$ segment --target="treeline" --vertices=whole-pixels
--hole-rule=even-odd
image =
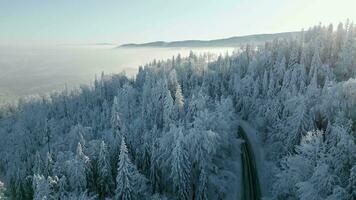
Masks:
[[[356,58],[355,27],[349,21],[344,25],[340,23],[335,31],[332,25],[326,27],[318,25],[294,38],[273,41],[257,47],[247,45],[237,54],[221,56],[211,63],[206,55],[199,56],[192,53],[186,58],[177,57],[164,61],[155,61],[140,68],[134,80],[123,75],[103,76],[91,86],[83,86],[80,90],[57,93],[37,100],[20,102],[18,106],[3,108],[0,115],[0,178],[5,183],[7,196],[11,199],[219,199],[237,199],[241,192],[237,190],[240,180],[237,166],[240,140],[236,139],[236,132],[239,120],[245,120],[259,130],[265,156],[266,182],[270,182],[264,190],[264,197],[274,199],[356,199],[355,101],[356,94]]]

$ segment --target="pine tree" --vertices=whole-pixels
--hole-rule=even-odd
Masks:
[[[4,184],[0,181],[0,199],[5,199],[5,188]]]
[[[208,189],[207,185],[208,183],[208,176],[205,170],[203,168],[200,173],[199,180],[199,182],[197,194],[197,199],[200,200],[208,200]]]
[[[121,138],[123,135],[123,126],[119,115],[118,106],[118,102],[117,97],[114,97],[113,106],[112,105],[111,119],[111,123],[112,131],[114,135],[115,138]]]
[[[327,198],[328,195],[332,194],[333,189],[337,180],[336,179],[336,178],[331,172],[328,165],[326,164],[318,164],[313,170],[313,174],[306,181],[300,182],[296,184],[298,188],[298,195],[301,200],[318,199],[323,199]]]
[[[119,160],[118,167],[118,173],[116,178],[117,186],[115,192],[115,199],[126,200],[136,199],[145,192],[145,185],[146,179],[140,174],[136,168],[136,166],[132,164],[128,154],[128,151],[125,143],[125,139],[123,137],[121,144]]]
[[[108,157],[108,152],[106,146],[106,145],[103,140],[100,145],[99,155],[98,160],[98,180],[99,196],[103,197],[111,193],[113,186],[114,185],[111,173],[111,168],[110,163]]]
[[[288,121],[286,121],[284,126],[286,129],[284,133],[286,138],[285,143],[286,146],[289,151],[290,152],[294,150],[294,146],[299,144],[302,138],[312,126],[310,122],[310,118],[307,112],[308,111],[303,98],[301,97],[295,97],[287,102],[291,104],[287,106],[291,113],[292,114],[285,119]]]
[[[35,157],[34,163],[33,170],[32,169],[33,174],[42,174],[43,164],[41,157],[39,152],[36,152]]]
[[[356,54],[356,49],[354,36],[352,28],[347,32],[347,33],[339,54],[338,53],[338,57],[337,64],[336,62],[337,67],[335,70],[336,75],[339,81],[345,81],[355,76],[356,69],[355,71],[354,67],[356,63],[356,60],[354,55]]]
[[[66,176],[63,175],[59,180],[58,187],[58,195],[59,199],[65,199],[66,196],[70,189],[68,184]]]
[[[78,194],[86,190],[87,184],[87,176],[86,178],[87,163],[89,162],[89,158],[83,153],[83,151],[82,147],[80,143],[78,143],[77,152],[76,157],[71,160],[67,162],[68,167],[69,169],[68,174],[69,172],[69,182],[72,189],[72,190]]]
[[[171,95],[171,94],[167,88],[164,93],[164,100],[163,115],[163,119],[164,127],[169,128],[171,124],[172,123],[173,123],[176,118],[175,115],[177,115],[177,114],[174,108],[173,99]]]
[[[48,152],[47,153],[45,163],[45,167],[44,174],[47,176],[51,176],[52,174],[53,166],[54,162],[52,156],[52,154]]]
[[[50,182],[42,175],[35,174],[33,177],[33,181],[34,195],[33,199],[36,200],[50,200],[54,199],[54,196],[52,194],[53,191],[52,190]]]
[[[268,75],[266,70],[265,69],[263,76],[262,87],[262,91],[263,89],[264,95],[268,90]]]
[[[183,134],[180,130],[177,134],[178,134],[172,153],[171,158],[171,171],[170,178],[171,176],[173,182],[174,190],[178,198],[182,200],[186,200],[190,199],[191,191],[190,185],[190,181],[191,175],[190,176],[191,165],[188,153],[184,146],[183,139]]]
[[[322,66],[322,62],[320,58],[320,55],[318,47],[317,46],[313,56],[310,69],[309,70],[309,81],[311,82],[314,77],[319,78],[319,73],[320,69]]]
[[[184,111],[184,98],[182,92],[181,87],[178,83],[176,88],[175,95],[175,104],[178,110],[179,114],[179,116],[183,117],[182,116]]]
[[[345,189],[339,186],[335,186],[334,190],[333,188],[333,193],[326,198],[326,200],[346,200],[351,199],[345,190]]]
[[[356,199],[356,164],[351,168],[350,172],[350,176],[348,182],[349,182],[347,188],[350,194],[350,199]]]
[[[292,199],[305,198],[312,197],[308,195],[318,195],[314,189],[313,185],[309,179],[313,176],[314,170],[317,165],[317,161],[316,158],[325,156],[325,145],[323,142],[323,135],[324,133],[320,131],[314,132],[308,132],[307,135],[302,138],[300,146],[299,144],[295,149],[296,153],[295,155],[288,155],[282,159],[280,163],[281,167],[280,172],[276,175],[277,179],[273,186],[273,191],[276,199]],[[315,176],[316,178],[320,176]]]

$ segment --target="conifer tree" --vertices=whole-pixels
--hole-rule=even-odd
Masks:
[[[117,186],[115,192],[115,198],[118,199],[124,200],[139,199],[140,196],[145,192],[146,188],[146,180],[138,171],[135,165],[132,164],[128,154],[128,152],[125,141],[125,138],[123,138],[121,143],[119,160],[118,167],[118,173],[116,178]]]
[[[188,153],[184,145],[183,140],[184,137],[182,132],[181,129],[177,129],[179,130],[177,138],[174,145],[171,157],[171,172],[170,176],[172,179],[175,193],[179,199],[186,200],[190,199],[191,192],[190,183],[191,174],[190,169],[191,171],[191,165]]]
[[[111,173],[111,168],[110,163],[108,157],[108,153],[106,145],[103,140],[100,145],[99,155],[98,160],[98,171],[99,169],[98,176],[99,174],[98,180],[99,196],[103,197],[107,196],[111,192],[114,185],[113,180]]]

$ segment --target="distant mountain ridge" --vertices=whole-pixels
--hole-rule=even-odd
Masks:
[[[264,34],[258,34],[242,36],[237,36],[228,38],[211,40],[188,40],[168,42],[163,41],[159,41],[137,44],[133,43],[125,44],[119,46],[116,48],[126,48],[149,47],[157,47],[161,48],[174,47],[234,47],[249,43],[250,44],[259,44],[279,38],[287,38],[294,37],[301,32],[282,32],[284,33]]]

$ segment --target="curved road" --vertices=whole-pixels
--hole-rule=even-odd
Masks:
[[[257,171],[256,163],[254,154],[250,143],[247,138],[246,133],[242,127],[240,126],[237,133],[239,138],[243,140],[244,141],[241,145],[241,157],[242,173],[242,178],[241,199],[244,200],[260,200],[261,198],[261,189]]]

